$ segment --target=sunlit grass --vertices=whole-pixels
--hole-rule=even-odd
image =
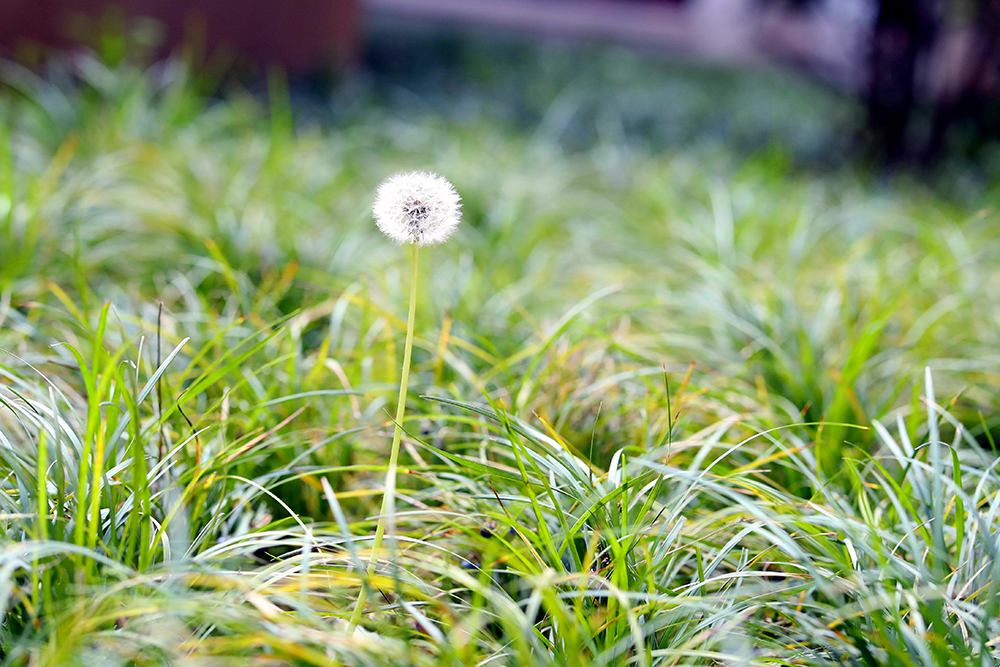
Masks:
[[[365,113],[327,124],[298,119],[279,77],[272,78],[268,103],[236,90],[208,101],[182,67],[157,65],[151,72],[84,59],[46,78],[7,68],[0,139],[0,403],[0,597],[3,664],[327,664],[706,665],[732,664],[983,665],[997,659],[999,574],[996,562],[1000,478],[995,467],[997,252],[992,209],[962,210],[915,185],[873,186],[850,172],[811,177],[769,154],[743,160],[694,151],[652,155],[606,138],[584,152],[477,117],[460,126],[369,102]],[[418,166],[450,177],[465,200],[465,224],[421,276],[392,551],[372,551],[399,382],[409,287],[405,255],[381,239],[368,216],[373,189],[387,174]],[[348,619],[363,584],[372,588],[360,633],[348,635]]]

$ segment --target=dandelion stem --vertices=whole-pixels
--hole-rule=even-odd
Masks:
[[[399,394],[396,413],[394,433],[386,475],[383,499],[367,571],[366,581],[362,587],[348,629],[348,634],[352,634],[360,621],[368,595],[368,581],[374,576],[379,553],[386,530],[388,525],[390,534],[395,532],[395,497],[399,450],[403,431],[402,427],[405,411],[414,329],[417,294],[418,272],[418,243],[413,243],[411,288]]]

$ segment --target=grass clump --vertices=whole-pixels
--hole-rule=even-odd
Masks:
[[[0,660],[9,665],[208,664],[829,665],[982,665],[997,660],[998,615],[995,324],[994,212],[978,206],[968,211],[909,183],[876,187],[855,173],[798,174],[771,153],[741,161],[696,150],[650,155],[620,138],[575,151],[479,115],[459,126],[363,98],[363,113],[330,121],[292,120],[290,97],[276,78],[267,105],[237,90],[209,101],[180,66],[112,67],[84,58],[65,80],[8,69],[0,99],[0,216],[4,236],[0,299],[0,480]],[[434,270],[411,275],[400,252],[388,251],[368,218],[374,186],[386,175],[417,164],[451,175],[463,196],[465,222],[452,242],[434,250]],[[398,447],[392,557],[372,548],[393,447]],[[364,585],[371,591],[357,633],[348,630]],[[422,304],[404,321],[411,292]]]

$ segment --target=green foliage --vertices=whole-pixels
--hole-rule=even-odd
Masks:
[[[606,137],[580,152],[478,115],[459,125],[363,99],[336,121],[294,117],[300,108],[279,76],[270,77],[268,104],[238,89],[209,100],[185,68],[163,63],[147,71],[84,57],[45,78],[5,65],[0,142],[0,609],[0,661],[10,665],[202,664],[351,665],[984,665],[998,659],[1000,577],[996,555],[1000,482],[993,442],[996,426],[996,215],[989,209],[968,213],[911,184],[872,186],[856,175],[794,173],[778,147],[740,163],[707,150],[655,155]],[[405,330],[406,255],[382,240],[367,217],[373,189],[387,174],[417,166],[451,177],[465,200],[466,221],[454,240],[425,254],[399,474],[395,535],[367,574],[384,476]],[[348,619],[362,585],[371,591],[360,632],[347,635]]]

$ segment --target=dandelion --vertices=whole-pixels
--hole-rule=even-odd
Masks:
[[[394,433],[386,475],[382,504],[367,570],[367,579],[374,576],[379,552],[386,532],[391,536],[394,532],[396,482],[412,348],[417,295],[419,247],[439,244],[447,240],[461,221],[461,199],[450,182],[438,175],[425,172],[410,172],[395,175],[383,182],[378,189],[373,207],[373,214],[379,229],[397,244],[412,244],[412,276],[400,387],[396,412]],[[354,632],[362,616],[369,591],[367,581],[361,590],[349,626],[349,634]]]
[[[450,182],[436,174],[418,171],[394,175],[383,182],[378,189],[372,211],[378,228],[388,237],[399,244],[413,243],[422,246],[437,245],[447,240],[457,227],[461,218],[461,199]]]

